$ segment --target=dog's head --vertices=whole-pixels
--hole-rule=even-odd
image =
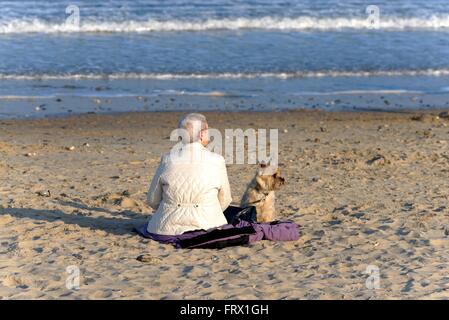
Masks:
[[[262,162],[257,173],[256,178],[257,189],[261,191],[270,191],[279,190],[285,183],[285,179],[281,175],[279,168],[270,165],[266,163]]]

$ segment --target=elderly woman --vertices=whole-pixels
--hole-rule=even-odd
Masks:
[[[228,224],[223,212],[228,207],[232,200],[225,162],[222,156],[209,151],[205,146],[209,143],[208,126],[205,116],[197,113],[192,113],[183,117],[179,123],[179,127],[185,134],[181,147],[162,156],[160,164],[154,176],[148,192],[148,203],[155,211],[147,227],[148,233],[164,235],[178,235],[188,231],[213,228]]]

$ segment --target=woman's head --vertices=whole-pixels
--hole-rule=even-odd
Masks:
[[[185,143],[200,142],[204,147],[209,143],[208,126],[206,118],[204,115],[197,113],[189,113],[181,118],[178,125],[178,129],[185,129],[188,135],[187,139],[183,140]]]

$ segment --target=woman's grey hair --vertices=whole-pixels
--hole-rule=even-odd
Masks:
[[[207,128],[207,123],[206,118],[204,115],[197,113],[189,113],[181,118],[178,125],[178,128],[187,130],[189,137],[183,137],[183,142],[188,143],[195,142],[199,140],[201,131]]]

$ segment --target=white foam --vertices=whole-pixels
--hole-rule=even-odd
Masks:
[[[57,23],[34,19],[17,19],[0,22],[0,34],[35,33],[72,33],[76,32],[87,33],[141,33],[175,31],[239,30],[246,29],[291,30],[320,31],[350,29],[369,29],[373,27],[365,17],[318,18],[303,16],[302,17],[290,18],[263,17],[257,18],[240,18],[210,19],[199,21],[171,20],[166,21],[154,20],[139,21],[135,20],[123,21],[82,21],[79,27],[64,23]],[[400,18],[396,17],[381,17],[378,28],[384,30],[403,30],[407,29],[418,30],[449,30],[449,15],[435,15],[427,18],[417,17]]]
[[[330,95],[328,96],[335,95],[359,95],[374,94],[378,95],[380,94],[391,95],[398,94],[396,95],[403,94],[423,94],[423,92],[422,91],[410,90],[399,89],[391,90],[386,89],[384,90],[344,90],[340,91],[320,92],[314,92],[310,91],[306,92],[298,92],[293,95],[297,95],[301,96],[306,95],[311,95],[315,96],[318,95],[325,96]]]
[[[46,95],[40,96],[32,95],[34,96],[25,95],[21,96],[17,95],[0,95],[0,99],[5,100],[22,100],[27,99],[31,100],[40,99],[51,99],[57,97],[54,95]]]
[[[175,80],[190,79],[194,80],[211,79],[246,79],[269,78],[281,79],[302,78],[346,77],[389,77],[412,76],[431,76],[435,77],[442,76],[449,76],[449,69],[425,69],[423,70],[392,70],[388,71],[384,70],[372,71],[308,71],[286,72],[270,72],[236,73],[202,73],[188,74],[166,73],[123,73],[101,74],[90,73],[82,74],[37,74],[31,75],[9,74],[0,74],[0,80],[26,80],[30,81],[41,80],[128,80]]]

